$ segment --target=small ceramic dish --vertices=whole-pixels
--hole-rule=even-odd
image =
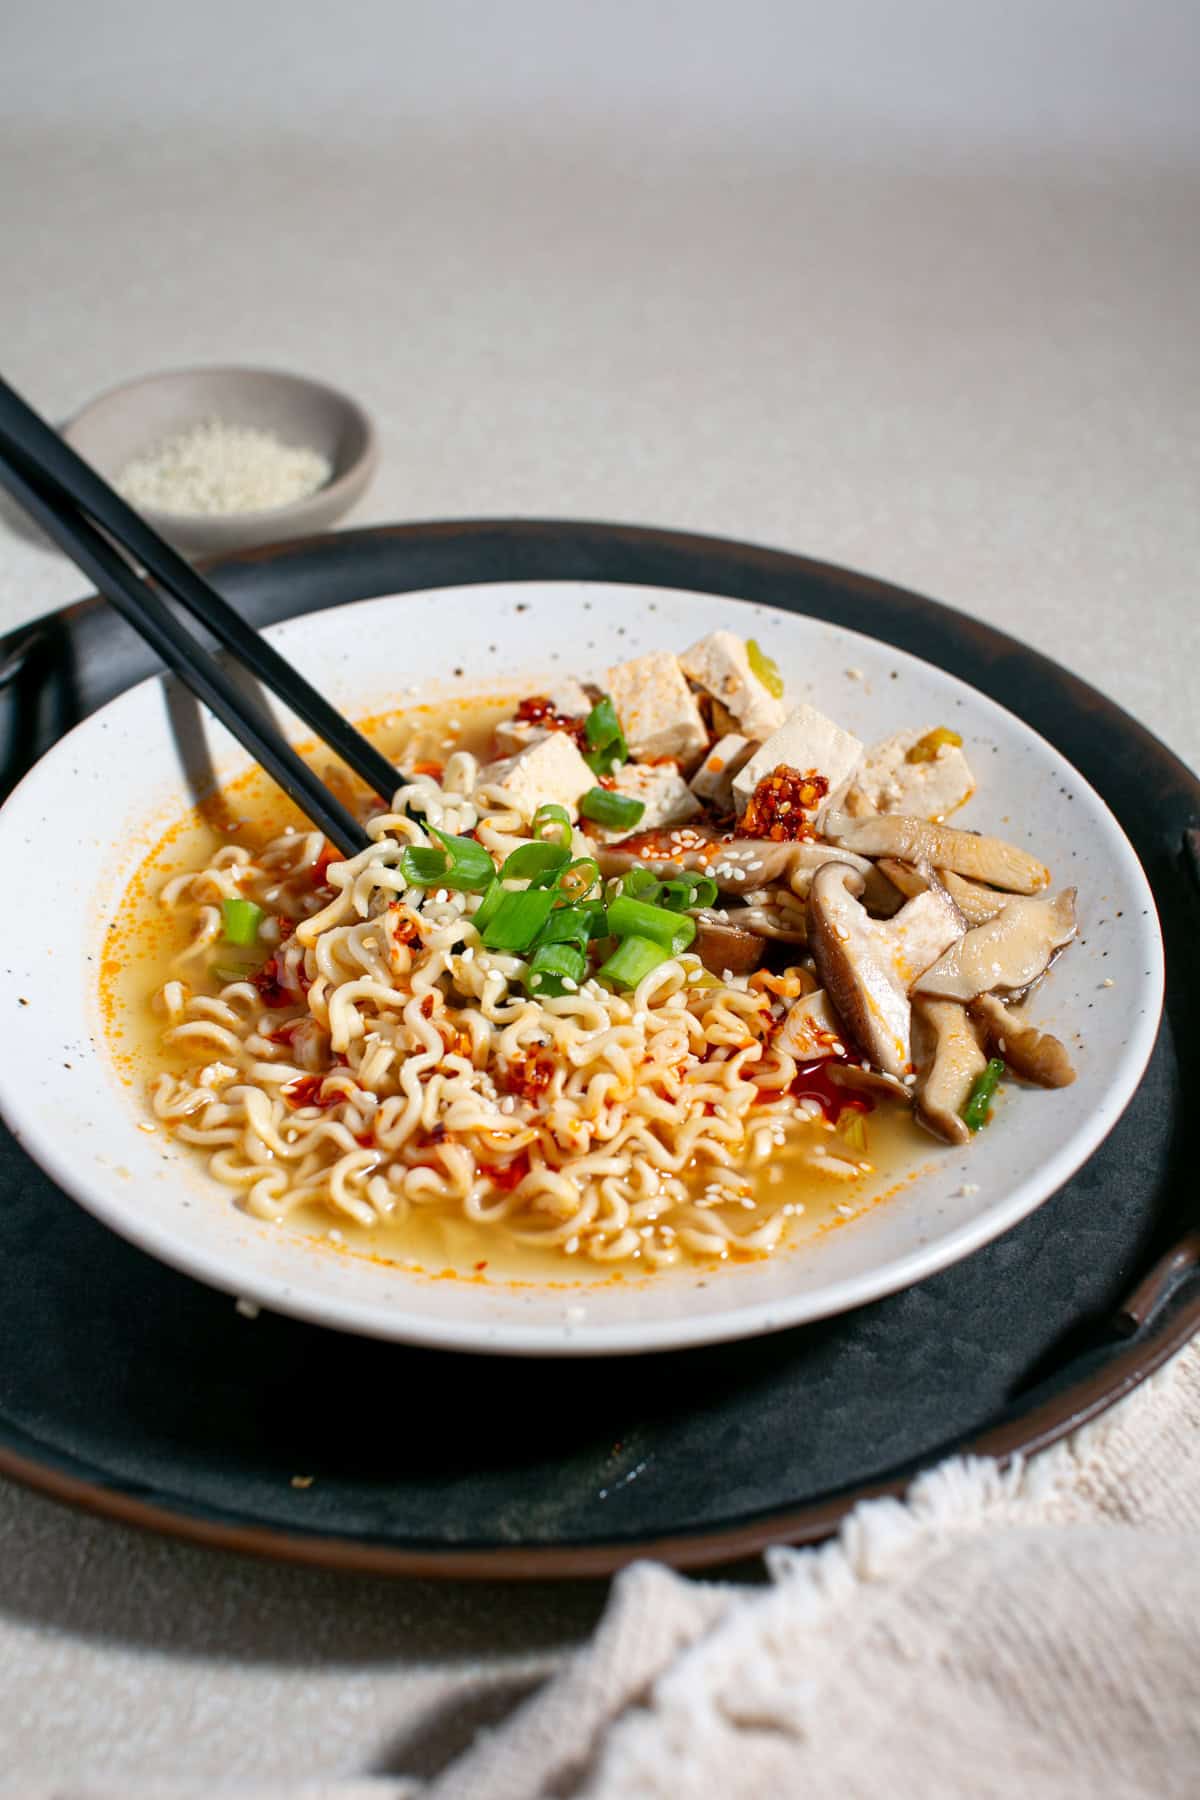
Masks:
[[[114,486],[128,463],[162,441],[209,420],[266,430],[286,444],[311,448],[327,458],[332,470],[329,480],[313,494],[290,504],[234,514],[183,514],[142,507],[142,515],[166,539],[187,552],[216,555],[324,530],[345,514],[366,490],[379,456],[372,419],[353,399],[329,386],[298,375],[255,368],[217,367],[182,370],[147,376],[108,391],[87,404],[64,428],[65,439]]]
[[[190,799],[246,769],[246,752],[163,677],[144,681],[76,727],[41,760],[0,811],[0,855],[13,875],[0,891],[10,1004],[0,1078],[0,1110],[24,1148],[88,1211],[162,1261],[262,1306],[346,1331],[464,1351],[542,1355],[616,1355],[733,1340],[829,1316],[922,1280],[1008,1230],[1066,1182],[1111,1130],[1139,1084],[1156,1035],[1163,995],[1163,959],[1153,899],[1136,855],[1106,805],[1068,761],[1012,713],[934,666],[880,642],[802,615],[700,593],[562,581],[486,585],[365,600],[273,627],[267,636],[348,715],[362,717],[482,691],[540,693],[557,672],[601,679],[608,664],[649,651],[676,649],[721,626],[756,638],[779,666],[792,701],[810,700],[868,742],[915,722],[946,721],[961,734],[979,785],[960,821],[1048,855],[1056,884],[1077,886],[1082,932],[1036,997],[1034,1019],[1064,1039],[1079,1070],[1075,1085],[1048,1093],[1011,1086],[998,1119],[969,1147],[934,1142],[879,1204],[858,1201],[840,1225],[757,1264],[690,1268],[614,1283],[602,1273],[546,1284],[445,1278],[272,1226],[241,1211],[191,1148],[154,1130],[142,1081],[122,1075],[112,1035],[133,1022],[104,1018],[99,989],[107,932],[146,853],[186,812]]]

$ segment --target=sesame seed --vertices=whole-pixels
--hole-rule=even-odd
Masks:
[[[1105,978],[1101,985],[1105,988],[1110,989],[1115,986],[1115,981],[1111,978]]]
[[[259,1305],[248,1299],[243,1297],[236,1300],[236,1311],[242,1316],[248,1319],[258,1318],[260,1311]]]

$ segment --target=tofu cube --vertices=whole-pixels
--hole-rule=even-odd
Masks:
[[[781,727],[766,740],[738,773],[732,785],[737,813],[743,813],[759,782],[783,764],[804,774],[814,770],[828,781],[828,793],[814,813],[812,823],[817,825],[860,767],[863,745],[858,738],[843,730],[810,705],[802,704],[790,714]]]
[[[583,686],[571,676],[557,678],[537,691],[539,696],[549,700],[555,713],[561,717],[575,719],[586,718],[592,708],[592,702]],[[543,723],[511,718],[496,725],[493,739],[496,756],[507,757],[541,740],[551,728]]]
[[[676,825],[700,812],[699,803],[674,763],[640,764],[630,762],[623,765],[615,775],[615,792],[643,802],[646,811],[633,827],[617,828],[594,825],[590,827],[600,842],[613,843],[631,834]]]
[[[528,823],[540,805],[550,803],[562,805],[574,820],[577,815],[578,801],[596,782],[596,778],[570,736],[561,732],[553,732],[511,757],[489,765],[482,773],[482,779],[498,791]]]
[[[783,725],[787,715],[785,703],[771,694],[751,668],[745,640],[728,630],[720,629],[699,640],[682,653],[678,660],[686,676],[725,707],[746,737],[758,741],[764,740]]]
[[[608,689],[633,759],[644,761],[672,759],[688,767],[698,759],[707,745],[707,734],[695,699],[685,679],[677,658],[669,652],[654,652],[608,669]]]
[[[909,762],[909,751],[932,734],[932,727],[898,732],[874,745],[868,753],[853,786],[878,813],[899,813],[938,822],[964,804],[974,790],[974,777],[962,748],[950,743],[939,744],[931,758]]]
[[[727,734],[718,741],[709,752],[694,775],[690,784],[692,793],[701,801],[711,806],[719,812],[727,812],[733,809],[733,779],[758,747],[750,739],[739,734]]]

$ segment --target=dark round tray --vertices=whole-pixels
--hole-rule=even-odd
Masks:
[[[361,1340],[278,1317],[241,1318],[229,1299],[151,1261],[67,1200],[4,1132],[0,1139],[0,1471],[90,1509],[211,1543],[317,1563],[421,1575],[597,1575],[645,1553],[691,1568],[730,1560],[769,1543],[819,1538],[863,1495],[894,1490],[952,1449],[1003,1455],[1041,1448],[1123,1396],[1200,1327],[1195,1173],[1181,1135],[1182,1095],[1197,1092],[1196,1034],[1170,1028],[1200,1007],[1196,837],[1200,784],[1171,753],[1111,703],[1046,659],[964,616],[865,576],[747,545],[661,531],[593,524],[487,521],[384,528],[330,536],[248,555],[215,571],[219,588],[258,624],[379,594],[494,580],[569,579],[646,583],[737,596],[850,626],[938,664],[1009,706],[1059,747],[1105,797],[1141,855],[1158,901],[1167,944],[1168,1010],[1146,1078],[1117,1129],[1076,1177],[1021,1225],[962,1263],[916,1287],[836,1319],[739,1345],[612,1362],[514,1362],[423,1351]],[[140,640],[102,604],[87,600],[0,640],[0,751],[5,791],[62,731],[156,667]]]

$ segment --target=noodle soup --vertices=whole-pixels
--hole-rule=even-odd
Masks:
[[[893,733],[871,749],[808,703],[787,710],[778,673],[753,643],[719,629],[677,656],[660,650],[607,670],[608,692],[567,678],[552,693],[458,701],[376,721],[374,732],[400,774],[394,794],[370,797],[335,767],[320,771],[363,822],[366,847],[344,859],[259,777],[247,776],[166,837],[134,883],[105,959],[106,1012],[127,1073],[147,1093],[150,1128],[188,1146],[248,1215],[412,1268],[545,1282],[765,1259],[854,1217],[928,1161],[932,1134],[964,1147],[989,1120],[1002,1076],[1062,1087],[1075,1075],[1064,1046],[1014,1009],[1075,934],[1075,890],[1043,895],[1051,873],[1029,850],[944,823],[976,786],[957,732],[936,724]]]
[[[252,771],[169,830],[139,871],[109,938],[102,978],[106,1027],[124,1080],[149,1096],[148,1119],[195,1149],[243,1208],[334,1246],[431,1272],[512,1280],[573,1281],[604,1273],[561,1233],[518,1214],[503,1186],[476,1208],[466,1207],[461,1187],[433,1191],[423,1174],[411,1199],[392,1182],[369,1218],[358,1201],[373,1170],[364,1113],[347,1089],[334,1105],[305,1105],[317,1084],[289,1051],[302,1007],[243,979],[233,949],[221,943],[216,914],[220,897],[249,896],[301,918],[327,896],[325,845],[315,846],[300,814],[260,771]],[[607,1266],[627,1272],[762,1256],[844,1224],[907,1179],[929,1158],[930,1144],[903,1109],[889,1105],[808,1108],[779,1122],[779,1101],[761,1108],[766,1135],[742,1157],[724,1140],[698,1133],[670,1206],[700,1223],[695,1237],[654,1231],[654,1200],[636,1192],[628,1199],[632,1233]],[[513,700],[475,700],[367,722],[366,729],[394,761],[429,773],[455,751],[485,758],[497,723],[513,711]],[[284,1156],[255,1128],[249,1107],[230,1115],[230,1068],[252,1080],[278,1116]],[[314,758],[324,777],[363,805],[346,773]],[[297,1175],[293,1188],[255,1184],[282,1162]],[[428,1133],[406,1169],[435,1167]],[[767,1243],[748,1242],[747,1224],[771,1222]],[[333,1173],[344,1155],[345,1186],[334,1188]],[[386,1094],[388,1083],[377,1074],[375,1092]],[[509,1128],[517,1108],[499,1114]],[[623,1054],[619,1035],[610,1054]]]

